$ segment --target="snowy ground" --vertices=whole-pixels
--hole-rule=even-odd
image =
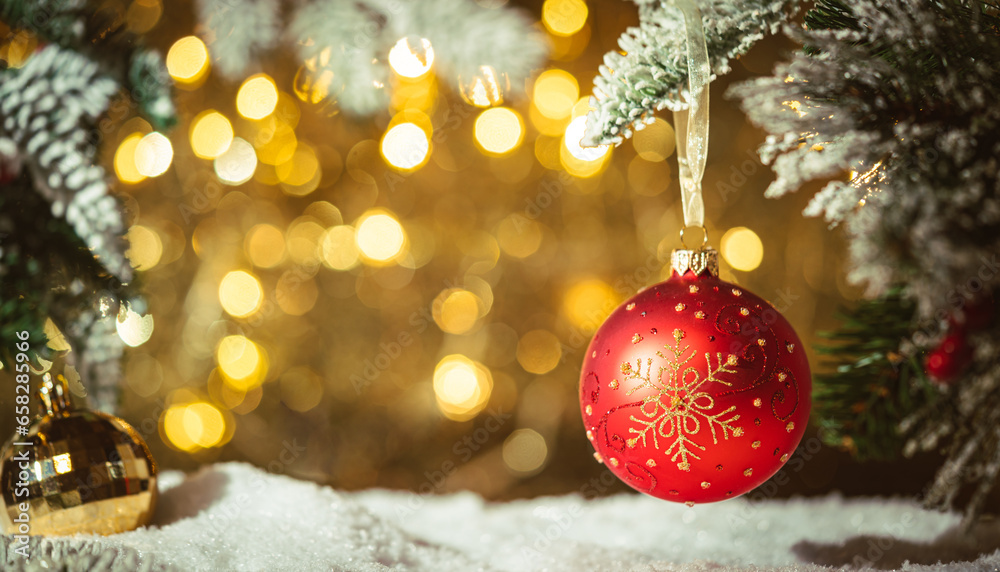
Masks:
[[[7,536],[0,545],[0,568],[7,570],[51,570],[56,564],[70,570],[428,570],[569,571],[590,570],[695,571],[768,570],[808,571],[841,568],[996,570],[1000,565],[1000,524],[986,522],[967,538],[955,532],[958,516],[923,511],[911,501],[846,499],[836,496],[807,500],[750,502],[747,498],[690,508],[634,494],[591,500],[576,495],[490,505],[471,493],[437,496],[375,490],[350,494],[267,473],[245,464],[220,464],[188,476],[169,471],[160,476],[162,495],[153,527],[111,537],[34,539],[32,559],[25,561],[9,553]]]

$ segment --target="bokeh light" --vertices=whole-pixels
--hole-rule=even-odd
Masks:
[[[539,374],[547,373],[555,368],[560,362],[562,355],[562,347],[558,337],[546,330],[533,330],[524,334],[519,340],[516,354],[517,360],[524,369],[530,373]]]
[[[152,132],[141,138],[136,145],[134,153],[134,161],[136,170],[145,177],[156,177],[165,173],[170,166],[173,158],[173,149],[169,139],[159,132]]]
[[[285,239],[281,230],[271,224],[259,224],[250,229],[245,239],[244,249],[251,262],[256,266],[263,268],[272,268],[280,263],[285,257]]]
[[[245,118],[255,120],[260,120],[271,114],[277,105],[279,95],[274,80],[266,74],[257,74],[245,80],[239,89],[236,100],[237,111]]]
[[[114,166],[115,172],[121,182],[134,184],[145,180],[146,176],[139,171],[136,164],[136,150],[140,141],[144,138],[142,133],[132,133],[123,139],[116,150],[114,158]]]
[[[548,457],[548,448],[544,437],[533,429],[517,429],[505,439],[502,450],[502,457],[506,466],[515,473],[524,476],[538,472],[544,465]]]
[[[485,110],[477,118],[475,124],[475,140],[484,151],[494,154],[504,154],[513,150],[522,142],[524,134],[524,126],[521,117],[513,110],[503,107],[498,107]]]
[[[641,130],[637,130],[633,136],[632,143],[639,157],[649,162],[660,162],[665,160],[674,153],[676,144],[675,132],[672,126],[662,119],[656,117],[652,123],[645,124]]]
[[[745,227],[735,227],[727,231],[720,240],[721,252],[727,263],[736,270],[745,271],[752,271],[759,266],[763,258],[763,245],[758,235],[753,231]]]
[[[488,368],[462,355],[455,354],[444,357],[436,366],[433,377],[433,387],[439,410],[448,418],[461,421],[472,418],[484,408],[489,400],[493,385],[492,375]]]
[[[129,249],[126,254],[135,270],[146,271],[156,266],[159,262],[163,253],[163,245],[158,233],[152,229],[141,225],[133,225],[128,231]]]
[[[116,330],[121,340],[127,345],[131,347],[137,347],[148,341],[152,334],[154,329],[154,320],[152,315],[147,315],[143,316],[134,311],[130,306],[125,309],[124,319],[120,314],[116,322]]]
[[[455,288],[446,290],[436,298],[432,307],[432,314],[435,321],[442,331],[453,334],[464,334],[473,328],[480,316],[480,310],[482,306],[481,300],[473,293],[465,289]]]
[[[292,368],[283,374],[279,381],[279,386],[282,402],[294,411],[305,412],[315,408],[320,402],[323,396],[323,390],[322,381],[316,373],[309,368],[300,366]]]
[[[422,49],[422,54],[413,48],[407,38],[401,38],[389,52],[388,61],[391,67],[398,75],[408,78],[418,78],[424,75],[431,69],[434,59],[434,51],[429,40],[423,38],[419,39]]]
[[[220,181],[226,184],[235,186],[243,184],[252,178],[257,167],[257,156],[251,144],[241,138],[235,136],[226,151],[216,157],[214,161],[214,170]]]
[[[222,412],[212,404],[202,401],[196,401],[192,403],[180,403],[172,405],[164,412],[162,419],[163,430],[169,442],[176,447],[187,452],[191,452],[201,449],[215,447],[222,443],[226,434],[226,421]]]
[[[356,241],[359,251],[367,261],[382,263],[392,261],[403,252],[406,242],[406,235],[400,223],[394,216],[383,211],[373,211],[362,216],[356,224]]]
[[[574,119],[570,122],[566,129],[564,137],[564,145],[572,156],[581,161],[586,162],[595,162],[600,160],[607,154],[610,149],[610,145],[602,145],[594,147],[584,147],[580,144],[585,134],[586,122],[586,117],[582,116]]]
[[[503,252],[516,258],[525,258],[535,253],[539,248],[542,242],[543,235],[539,224],[523,215],[518,213],[514,213],[504,218],[500,223],[497,229],[497,241]]]
[[[559,36],[569,36],[581,30],[586,23],[589,11],[586,3],[582,0],[545,0],[542,9],[542,21],[550,33]]]
[[[161,0],[133,0],[126,11],[126,21],[129,31],[138,34],[143,34],[149,31],[158,23],[163,11]]]
[[[348,225],[339,225],[327,229],[321,244],[321,250],[324,263],[333,270],[347,270],[356,266],[359,262],[360,254],[356,240],[355,229]]]
[[[275,173],[285,193],[295,196],[303,196],[315,191],[322,176],[322,170],[315,150],[310,146],[300,142],[288,159],[275,166]]]
[[[566,317],[574,327],[587,333],[595,330],[614,309],[619,301],[619,297],[610,284],[598,279],[586,279],[572,285],[563,300],[563,310]]]
[[[595,147],[582,147],[581,140],[585,134],[586,116],[581,116],[572,120],[567,127],[559,149],[559,162],[566,171],[579,178],[589,178],[598,175],[606,168],[610,154],[610,146],[606,145]]]
[[[484,108],[502,104],[505,96],[504,92],[509,88],[507,76],[490,66],[480,66],[478,72],[472,76],[459,78],[460,92],[464,100],[471,105]]]
[[[195,36],[186,36],[176,41],[168,51],[165,62],[168,72],[175,81],[180,84],[196,84],[207,74],[209,67],[209,54],[204,42]]]
[[[426,162],[430,151],[430,141],[425,130],[413,123],[406,122],[395,125],[385,132],[381,144],[381,152],[387,163],[400,170],[413,170],[418,168]]]
[[[575,77],[563,70],[557,69],[552,69],[544,72],[535,80],[532,103],[538,109],[541,114],[550,119],[559,120],[568,117],[572,112],[573,108],[580,96],[578,83]]]
[[[247,391],[259,385],[262,381],[267,372],[267,363],[266,356],[263,351],[256,343],[241,335],[229,335],[221,339],[215,351],[216,361],[227,385],[238,390]]]
[[[263,291],[259,281],[255,276],[245,271],[240,270],[227,273],[220,283],[219,290],[219,300],[224,310],[233,317],[241,318],[251,315],[261,308],[263,300]]]
[[[191,123],[190,132],[190,140],[192,148],[196,156],[206,159],[213,159],[224,153],[229,147],[233,140],[234,136],[232,125],[226,117],[217,111],[213,110],[208,110],[198,114]]]

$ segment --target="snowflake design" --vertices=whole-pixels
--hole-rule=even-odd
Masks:
[[[709,428],[714,444],[719,443],[719,436],[728,441],[730,435],[737,437],[743,435],[743,429],[732,424],[741,417],[734,413],[735,405],[716,413],[714,397],[702,388],[707,382],[716,382],[728,386],[732,384],[717,377],[722,373],[736,373],[730,367],[738,363],[735,354],[723,358],[722,353],[715,353],[716,365],[713,369],[711,354],[706,352],[707,374],[703,376],[695,365],[687,365],[697,357],[689,345],[680,346],[685,333],[678,329],[673,331],[674,346],[663,346],[673,354],[672,360],[659,350],[655,354],[666,361],[666,365],[658,367],[654,377],[653,358],[647,358],[643,372],[643,359],[637,358],[634,365],[628,361],[621,364],[621,371],[626,380],[638,380],[638,384],[627,391],[628,395],[647,387],[655,389],[657,393],[644,399],[640,409],[642,417],[633,415],[629,418],[638,425],[629,428],[630,437],[626,442],[629,447],[634,447],[640,442],[646,447],[649,439],[657,450],[661,449],[661,439],[667,446],[663,453],[683,471],[690,471],[690,459],[700,459],[696,452],[706,449],[692,438],[701,430],[703,422]]]

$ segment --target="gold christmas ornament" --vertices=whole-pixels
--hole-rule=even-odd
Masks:
[[[45,373],[38,393],[42,406],[41,416],[35,419],[24,436],[16,435],[3,446],[0,460],[0,530],[23,539],[28,535],[70,535],[78,533],[109,535],[135,529],[148,523],[155,509],[157,467],[144,440],[128,423],[116,417],[99,412],[74,408],[70,405],[65,376]]]

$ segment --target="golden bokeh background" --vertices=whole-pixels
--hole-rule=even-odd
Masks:
[[[196,34],[191,1],[135,0],[126,4],[129,24],[165,51],[182,122],[169,133],[156,133],[142,117],[129,116],[104,140],[103,157],[128,207],[132,263],[140,272],[150,317],[131,313],[118,329],[126,344],[122,414],[143,434],[162,467],[192,469],[204,463],[235,460],[346,489],[385,487],[414,489],[429,481],[441,492],[469,488],[492,498],[581,491],[596,479],[602,492],[623,490],[592,459],[577,407],[578,368],[591,335],[613,308],[640,288],[660,280],[682,223],[671,116],[666,112],[617,149],[580,147],[589,95],[602,56],[637,19],[635,6],[618,1],[555,0],[514,2],[534,16],[551,46],[551,60],[515,94],[503,72],[484,67],[456,93],[435,74],[433,46],[425,39],[419,57],[405,37],[385,51],[393,72],[390,107],[369,120],[345,117],[325,102],[329,80],[280,56],[265,61],[241,82],[226,82],[213,73],[208,48]],[[758,46],[712,87],[711,148],[704,183],[709,239],[723,254],[722,278],[754,290],[782,310],[809,346],[819,330],[833,328],[836,305],[858,298],[859,290],[845,283],[844,253],[836,232],[800,215],[811,191],[777,201],[762,198],[772,174],[755,156],[763,136],[724,95],[730,83],[770,72],[775,61],[795,46],[774,38]],[[814,445],[807,464],[780,493],[842,490],[879,492],[844,455]],[[305,448],[290,464],[283,460],[289,447]],[[433,475],[452,465],[441,485]],[[914,484],[927,476],[913,470]]]

